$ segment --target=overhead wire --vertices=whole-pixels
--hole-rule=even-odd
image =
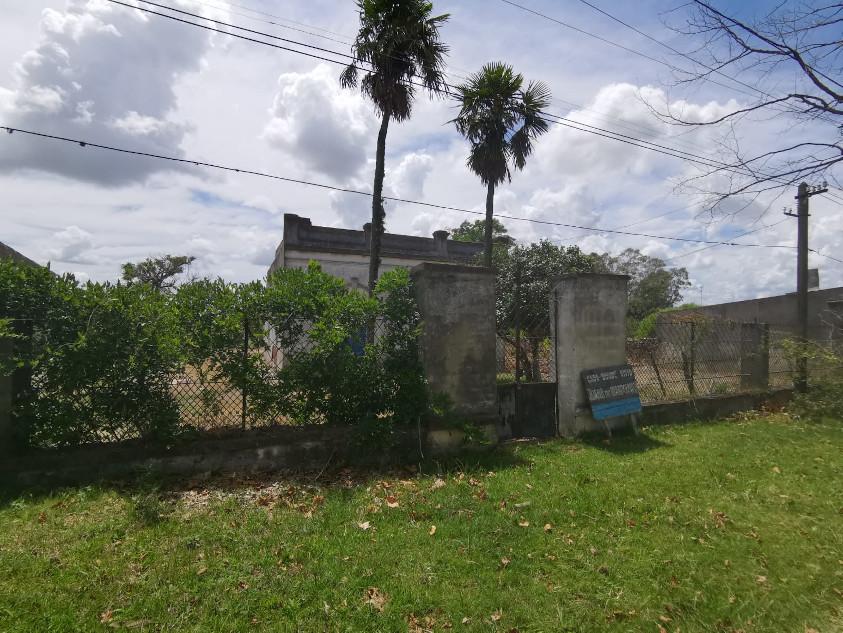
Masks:
[[[656,144],[577,121],[573,121],[557,115],[548,114],[555,122],[581,131],[593,133],[614,140],[627,143],[671,156],[699,163],[709,168],[717,168],[715,163],[702,163],[698,160],[684,157],[677,154],[686,154],[691,157],[695,155]],[[78,143],[83,146],[89,145],[96,147],[167,160],[190,163],[204,166],[257,175],[347,192],[365,195],[372,195],[365,192],[304,181],[246,170],[164,156],[87,143],[86,142],[29,131],[17,130],[26,133]],[[220,33],[233,37],[337,64],[345,65],[345,62],[278,45],[196,23],[180,18],[116,0],[107,0],[113,3],[132,9],[143,11],[193,26]],[[590,227],[497,214],[503,218],[572,228],[582,230],[638,236],[676,241],[722,245],[738,245],[732,243],[636,233],[622,231],[615,229],[604,229],[597,227]],[[257,35],[266,36],[289,43],[321,51],[330,54],[356,59],[352,56],[327,49],[241,27],[201,16],[146,0],[141,0],[150,5],[224,25]],[[483,215],[483,213],[459,208],[391,197],[384,197],[384,199],[422,205],[468,213]],[[761,246],[778,247],[777,245],[739,245],[742,246]],[[6,128],[11,132],[15,128]]]
[[[246,168],[239,168],[211,162],[123,148],[93,142],[82,139],[68,137],[4,125],[0,125],[0,130],[4,130],[9,134],[18,133],[40,138],[69,143],[85,148],[92,148],[143,157],[255,176],[341,192],[371,197],[372,193],[350,188],[342,187],[279,175]],[[710,240],[661,235],[587,226],[561,222],[501,214],[496,214],[496,217],[518,221],[583,230],[599,233],[614,234],[688,243],[765,248],[785,248],[780,245],[750,244],[741,244],[719,240]],[[485,216],[485,212],[441,204],[392,196],[383,196],[384,200],[464,213]]]
[[[540,113],[553,122],[574,129],[677,158],[711,169],[731,171],[745,175],[736,167],[705,157],[609,130],[547,112]],[[185,24],[274,48],[303,55],[339,65],[345,65],[345,62],[298,50],[190,21],[176,16],[129,4],[120,0],[107,0],[112,3],[173,20]],[[270,34],[227,23],[213,18],[209,18],[147,0],[140,0],[147,4],[236,29],[323,52],[360,62],[364,61],[352,55]],[[447,83],[448,88],[455,87]]]

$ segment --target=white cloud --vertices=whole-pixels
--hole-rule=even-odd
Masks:
[[[424,196],[424,184],[432,170],[434,162],[433,156],[424,152],[411,152],[405,155],[397,167],[390,173],[390,180],[393,189],[398,196],[406,198],[416,198]]]
[[[20,57],[13,70],[13,86],[3,89],[0,104],[7,125],[95,142],[129,147],[140,151],[178,155],[188,127],[169,120],[178,106],[173,87],[179,76],[199,70],[202,56],[210,49],[209,35],[197,29],[181,29],[165,20],[98,0],[68,0],[65,11],[46,8],[41,15],[41,34],[39,43]],[[0,171],[32,170],[48,172],[105,185],[116,185],[143,181],[155,171],[175,169],[173,164],[151,161],[120,160],[103,152],[89,151],[84,160],[79,160],[78,147],[48,143],[16,134],[0,157]],[[180,2],[181,6],[200,7],[194,2]]]
[[[91,261],[90,252],[94,245],[93,236],[88,232],[75,225],[71,225],[60,231],[54,234],[50,240],[52,247],[49,251],[50,257],[61,262],[70,263],[87,263]]]
[[[371,108],[356,91],[344,90],[339,85],[337,71],[323,63],[306,73],[285,73],[280,75],[271,111],[271,118],[265,128],[263,136],[272,146],[285,151],[291,157],[302,161],[310,168],[335,180],[344,180],[354,176],[366,165],[369,155],[368,149],[372,144],[375,121]]]
[[[338,69],[298,55],[228,38],[97,0],[32,0],[10,4],[0,29],[0,123],[152,152],[172,154],[371,192],[378,118],[360,92],[339,88]],[[283,212],[310,217],[315,224],[359,228],[371,218],[371,197],[204,169],[178,173],[171,164],[3,133],[0,137],[0,186],[4,195],[3,239],[39,262],[52,258],[54,271],[77,271],[95,279],[118,278],[120,264],[166,253],[200,255],[191,273],[245,280],[261,278],[280,238]],[[685,117],[703,121],[724,112],[735,94],[713,86],[662,88],[663,72],[644,61],[608,55],[603,44],[569,37],[547,21],[532,21],[537,34],[526,46],[520,36],[526,16],[500,3],[469,17],[456,6],[447,29],[451,68],[475,70],[486,60],[506,57],[528,78],[546,81],[559,99],[571,99],[583,106],[554,104],[550,110],[578,121],[697,153],[716,153],[715,130],[670,127],[653,117],[646,103],[668,103]],[[497,192],[497,213],[563,223],[615,228],[636,222],[627,230],[658,235],[721,239],[774,220],[770,214],[751,224],[772,201],[768,198],[741,212],[726,225],[697,218],[700,196],[675,192],[674,185],[699,170],[683,161],[555,124],[539,141],[525,169]],[[449,122],[456,114],[452,100],[431,100],[419,90],[411,120],[390,124],[387,148],[386,194],[479,211],[479,216],[388,201],[386,222],[389,232],[426,234],[483,217],[486,190],[465,165],[468,148]],[[707,302],[792,290],[795,254],[790,250],[722,247],[677,259],[703,287]],[[606,234],[504,219],[514,236],[527,242],[544,237],[591,251],[618,251],[631,246],[664,258],[688,252],[700,246],[643,237]],[[354,3],[330,0],[290,4],[287,18],[353,35],[356,18]],[[843,251],[843,220],[837,207],[819,197],[812,198],[811,245],[831,256]],[[782,119],[748,125],[739,140],[745,148],[763,147],[787,131]],[[793,244],[794,225],[788,223],[741,239],[746,243]],[[812,255],[811,265],[820,265],[823,286],[843,284],[843,266]],[[208,16],[208,4],[181,0],[178,5]],[[662,26],[642,13],[635,22],[654,33]],[[771,209],[793,204],[791,192]],[[683,212],[645,221],[683,207]],[[588,13],[577,18],[590,29]],[[73,225],[90,236],[68,232]],[[562,50],[570,63],[557,63]],[[62,263],[54,255],[77,260]]]

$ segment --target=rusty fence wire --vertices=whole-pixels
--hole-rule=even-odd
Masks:
[[[682,321],[659,321],[650,337],[627,340],[627,358],[634,371],[643,403],[654,403],[688,400],[697,397],[735,394],[793,387],[797,356],[800,349],[792,334],[772,329],[765,324],[696,318]],[[809,342],[802,347],[809,356],[809,377],[812,382],[823,381],[840,373],[840,362],[832,347],[823,343]]]
[[[265,428],[280,425],[317,424],[325,422],[324,416],[304,406],[296,407],[297,401],[306,399],[308,386],[302,386],[298,392],[295,387],[284,382],[291,379],[285,370],[298,361],[306,361],[315,344],[306,328],[300,332],[284,332],[258,319],[244,319],[242,343],[228,354],[235,367],[224,367],[207,361],[202,367],[186,366],[182,372],[172,377],[171,391],[178,404],[181,423],[185,426],[204,431]],[[363,356],[366,344],[367,327],[361,326],[359,336],[348,338],[342,345],[358,356]],[[374,335],[376,342],[383,332],[384,324],[381,319],[374,324]],[[321,367],[311,366],[309,371],[318,372]],[[312,379],[317,382],[319,377],[313,374]]]
[[[683,400],[698,396],[737,393],[741,391],[741,381],[747,377],[741,366],[742,329],[740,323],[707,321],[703,322],[658,322],[651,337],[639,340],[629,340],[627,348],[628,361],[634,370],[642,401],[646,403]]]

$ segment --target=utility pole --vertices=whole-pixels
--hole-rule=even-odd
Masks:
[[[807,391],[808,378],[807,355],[805,347],[808,340],[808,266],[809,244],[809,200],[811,196],[827,192],[827,182],[819,186],[810,187],[806,182],[801,182],[798,188],[797,201],[797,213],[795,214],[786,211],[785,214],[797,218],[798,222],[797,253],[797,329],[799,340],[799,353],[794,384],[795,388],[800,394]]]

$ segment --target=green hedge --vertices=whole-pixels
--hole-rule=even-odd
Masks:
[[[161,292],[143,284],[78,283],[71,275],[57,276],[42,268],[26,267],[0,260],[0,336],[14,339],[14,357],[1,360],[0,371],[7,374],[18,369],[31,375],[31,388],[19,395],[14,412],[16,430],[22,444],[33,446],[68,446],[133,437],[166,442],[190,429],[183,424],[173,386],[174,379],[190,368],[191,378],[202,385],[222,380],[249,393],[249,416],[255,419],[383,426],[414,421],[427,410],[429,401],[417,350],[419,318],[406,269],[383,274],[374,299],[346,288],[341,280],[327,275],[314,262],[305,270],[280,270],[263,283],[232,284],[219,280],[200,280],[182,285],[175,292]],[[285,364],[276,367],[264,361],[273,343],[286,352]],[[248,353],[244,355],[244,333],[248,332]],[[367,336],[376,323],[377,337]]]

